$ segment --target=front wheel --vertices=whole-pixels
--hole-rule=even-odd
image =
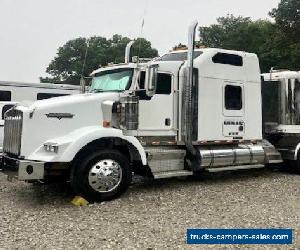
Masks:
[[[74,165],[71,172],[71,185],[76,193],[82,196],[91,202],[96,201],[104,201],[111,200],[118,197],[127,190],[132,178],[132,174],[129,162],[127,158],[117,150],[98,150],[98,151],[90,153],[78,160]]]

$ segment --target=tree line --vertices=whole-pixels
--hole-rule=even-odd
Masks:
[[[277,8],[270,11],[269,15],[274,20],[251,20],[251,18],[247,17],[229,15],[225,17],[221,17],[217,19],[217,24],[206,27],[200,27],[201,40],[200,43],[207,47],[217,47],[221,48],[245,51],[255,53],[259,56],[262,72],[268,72],[272,67],[280,69],[300,70],[300,0],[281,0]]]
[[[81,75],[88,77],[92,71],[102,66],[105,66],[109,63],[120,63],[124,62],[125,49],[127,44],[132,40],[130,38],[115,34],[112,38],[108,38],[97,36],[91,37],[87,39],[82,37],[71,40],[58,49],[58,51],[55,57],[50,63],[46,70],[49,76],[47,77],[40,77],[40,82],[61,83],[79,85]],[[150,42],[143,38],[138,38],[133,45],[131,55],[134,56],[139,56],[145,58],[152,58],[158,56],[158,51],[152,47]]]
[[[199,28],[200,40],[197,44],[204,47],[214,47],[226,49],[238,50],[255,53],[258,55],[262,72],[268,72],[271,68],[296,70],[300,70],[300,0],[281,0],[277,7],[268,12],[272,20],[253,20],[249,17],[228,15],[217,19],[217,23],[206,27],[203,26]],[[41,82],[45,82],[79,84],[79,80],[81,75],[84,62],[87,40],[87,38],[79,38],[68,41],[66,44],[59,48],[56,56],[50,63],[46,70],[49,76],[40,78]],[[89,38],[89,46],[86,57],[86,62],[83,75],[87,76],[94,70],[109,63],[119,63],[124,61],[124,53],[126,45],[131,39],[120,35],[115,35],[111,38],[99,37],[97,36]],[[143,38],[137,38],[133,46],[132,55],[136,55],[149,58],[158,56],[158,51],[152,47],[151,42]],[[184,47],[181,43],[173,48]]]

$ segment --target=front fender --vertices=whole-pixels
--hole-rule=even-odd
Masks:
[[[45,143],[58,145],[58,153],[44,151],[45,150],[43,145],[32,154],[27,159],[48,162],[71,162],[74,158],[77,153],[84,147],[91,142],[98,139],[109,137],[113,137],[122,139],[130,143],[136,148],[140,155],[143,165],[147,165],[146,154],[143,147],[140,143],[135,137],[131,136],[123,136],[122,130],[111,128],[105,128],[98,126],[90,126],[88,127],[80,128],[62,137],[57,138],[46,141]]]

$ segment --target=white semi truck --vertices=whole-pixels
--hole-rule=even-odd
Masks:
[[[189,35],[188,50],[171,52],[157,59],[147,62],[129,62],[130,46],[126,49],[125,63],[101,68],[92,73],[93,78],[89,93],[55,98],[45,101],[39,101],[27,106],[18,106],[6,113],[5,120],[4,154],[2,168],[5,173],[20,180],[31,181],[63,178],[70,182],[75,192],[92,201],[110,200],[122,194],[130,184],[133,173],[158,178],[163,178],[192,175],[206,170],[213,172],[226,170],[260,168],[268,164],[279,163],[283,161],[281,153],[272,143],[264,138],[260,71],[258,58],[255,54],[219,49],[194,49],[194,40],[197,21],[190,26]],[[298,155],[299,144],[294,147],[294,156]]]
[[[300,143],[300,85],[300,72],[283,70],[276,71],[272,71],[266,74],[262,74],[262,97],[263,103],[262,108],[263,110],[264,138],[274,145],[281,155],[283,159],[289,163],[293,163],[292,164],[300,174],[300,157],[299,153]]]

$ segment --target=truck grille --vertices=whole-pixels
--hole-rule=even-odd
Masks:
[[[21,145],[22,122],[23,113],[20,111],[15,109],[11,109],[5,113],[4,131],[4,135],[3,150],[6,153],[10,153],[16,155],[20,155]]]

